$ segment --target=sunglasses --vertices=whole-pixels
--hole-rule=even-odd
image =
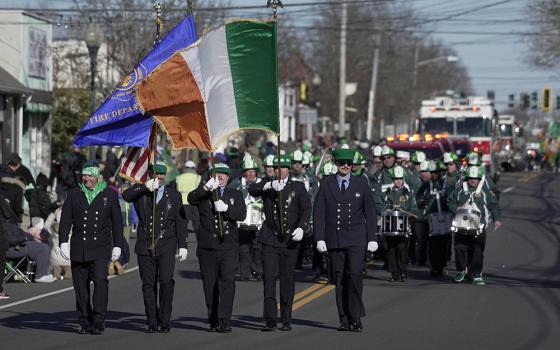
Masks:
[[[354,163],[351,161],[336,161],[336,165],[339,166],[350,166]]]
[[[383,160],[386,160],[394,158],[394,156],[385,156],[380,158]]]

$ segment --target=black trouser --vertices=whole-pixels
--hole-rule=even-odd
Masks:
[[[0,293],[4,292],[3,291],[3,283],[5,271],[6,261],[6,253],[9,247],[9,243],[7,238],[3,231],[2,233],[2,228],[0,228]]]
[[[198,209],[196,206],[190,205],[184,205],[185,214],[187,219],[187,226],[189,221],[193,222],[192,223],[194,233],[195,232],[199,232],[200,222],[199,214]]]
[[[198,248],[197,251],[205,296],[206,306],[207,306],[209,323],[216,326],[220,320],[230,320],[232,314],[233,304],[235,293],[235,275],[238,265],[238,249],[220,250],[215,250]]]
[[[441,273],[446,265],[447,259],[446,257],[447,245],[450,239],[450,234],[443,235],[431,235],[428,240],[429,246],[428,252],[430,265],[433,272]]]
[[[313,255],[312,268],[314,272],[314,273],[319,274],[324,277],[330,277],[329,274],[329,261],[328,254],[324,253],[320,253],[314,246],[313,251]]]
[[[480,276],[483,266],[483,262],[486,239],[486,234],[484,233],[477,235],[471,235],[455,233],[454,239],[456,267],[458,271],[463,271],[468,268],[468,274],[475,277]]]
[[[340,322],[345,323],[355,321],[359,321],[360,317],[365,316],[365,311],[362,300],[363,272],[366,248],[362,245],[336,249],[332,249],[328,251],[331,264],[331,269],[333,276],[335,287],[337,308]]]
[[[402,275],[406,276],[407,271],[408,257],[408,253],[407,249],[408,245],[408,238],[405,236],[386,236],[387,248],[387,252],[386,257],[387,261],[388,269],[394,279],[398,278]]]
[[[253,265],[253,261],[252,250],[254,238],[256,237],[256,231],[252,230],[239,229],[239,274],[242,279],[246,279],[250,278],[251,274],[251,270]]]
[[[309,250],[313,244],[312,241],[312,237],[306,233],[299,244],[299,251],[297,256],[296,267],[299,269],[301,269],[305,259],[310,255]]]
[[[414,249],[415,251],[416,264],[421,266],[425,266],[427,257],[427,251],[429,232],[429,226],[428,222],[420,221],[416,220],[414,225],[415,233]]]
[[[251,248],[252,260],[251,270],[261,275],[263,274],[263,262],[262,249],[262,245],[258,240],[258,235],[255,235],[255,237],[252,242]]]
[[[263,316],[267,324],[276,324],[278,311],[276,293],[276,283],[279,278],[280,281],[280,306],[281,322],[286,323],[291,323],[292,307],[295,290],[295,281],[294,272],[299,249],[295,248],[276,247],[263,244],[262,248],[263,258],[263,273],[264,301]]]
[[[84,327],[92,326],[95,328],[103,328],[108,301],[108,279],[107,274],[109,263],[109,259],[101,259],[87,262],[80,262],[72,261],[71,265],[73,284],[76,297],[76,308],[78,312],[80,325]],[[90,282],[93,282],[94,286],[92,299],[93,305],[90,302]]]
[[[140,275],[142,282],[142,289],[145,309],[145,313],[147,318],[146,323],[149,326],[157,326],[158,324],[168,326],[170,321],[175,282],[173,278],[175,265],[175,256],[173,253],[154,257],[141,255],[137,256]],[[158,284],[159,286],[159,295],[158,292]]]

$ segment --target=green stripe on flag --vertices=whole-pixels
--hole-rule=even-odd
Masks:
[[[237,112],[239,127],[244,128],[264,129],[279,133],[279,112],[278,89],[276,30],[276,22],[269,22],[240,21],[226,24],[226,39],[233,83],[235,101]]]

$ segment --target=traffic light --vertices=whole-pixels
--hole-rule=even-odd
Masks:
[[[538,93],[539,92],[535,91],[531,93],[531,108],[535,110],[538,109]]]
[[[495,100],[495,91],[493,90],[487,90],[487,98],[490,100]]]
[[[541,108],[542,112],[546,113],[551,111],[552,93],[551,88],[547,87],[543,88],[542,95],[542,99]]]
[[[510,94],[509,96],[509,100],[508,107],[510,108],[514,108],[514,104],[515,96],[514,94]]]
[[[300,84],[300,101],[302,102],[306,102],[307,100],[308,92],[308,88],[306,83],[304,82],[306,81],[301,81]]]
[[[521,107],[523,110],[527,110],[530,106],[530,104],[529,95],[526,93],[524,92],[520,94],[520,99],[522,104]]]

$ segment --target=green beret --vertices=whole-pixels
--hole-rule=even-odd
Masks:
[[[88,175],[98,177],[100,176],[99,166],[96,160],[88,160],[84,165],[82,169],[82,175]]]
[[[210,167],[209,172],[212,173],[221,173],[229,175],[230,173],[230,169],[228,165],[223,163],[217,163],[212,167]]]
[[[280,167],[287,168],[291,168],[291,160],[288,156],[282,155],[280,157]],[[278,157],[276,156],[273,161],[273,164],[276,168],[278,165]]]
[[[355,153],[356,153],[356,149],[350,148],[338,148],[340,149],[333,150],[332,153],[333,156],[335,161],[348,161],[353,162]]]
[[[152,171],[153,171],[157,174],[166,174],[167,170],[167,166],[162,162],[157,162],[156,164],[152,165]]]

